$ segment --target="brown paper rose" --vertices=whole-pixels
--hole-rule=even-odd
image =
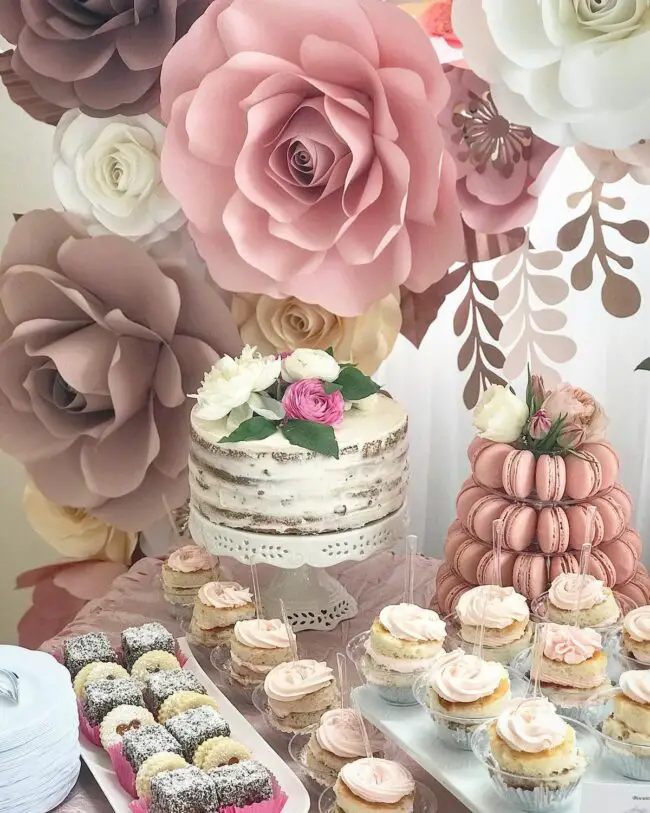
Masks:
[[[0,447],[23,463],[35,484],[50,501],[85,510],[123,529],[135,532],[164,515],[163,497],[171,507],[182,504],[187,492],[188,415],[192,404],[185,395],[196,390],[203,374],[221,353],[237,354],[241,345],[233,318],[214,288],[177,265],[154,260],[131,241],[115,236],[88,237],[79,226],[54,211],[36,211],[22,217],[12,230],[0,264]]]
[[[376,302],[362,315],[355,317],[342,317],[334,314],[317,305],[302,302],[294,297],[279,300],[265,295],[241,294],[233,296],[231,306],[244,343],[256,346],[264,355],[300,348],[326,349],[332,346],[336,360],[353,362],[366,374],[371,375],[385,359],[393,348],[401,327],[401,314],[398,297],[392,294]]]

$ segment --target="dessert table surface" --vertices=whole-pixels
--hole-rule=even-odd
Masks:
[[[43,649],[52,650],[60,647],[64,637],[94,631],[106,631],[117,643],[121,629],[158,619],[177,636],[184,634],[163,598],[160,582],[161,561],[146,557],[136,563],[127,574],[117,578],[105,596],[86,605],[73,621],[55,638],[45,643]],[[364,562],[349,562],[330,569],[358,601],[359,613],[354,619],[342,623],[333,631],[310,631],[299,633],[299,646],[305,656],[327,661],[335,668],[336,651],[344,651],[349,639],[369,627],[372,619],[382,607],[402,601],[404,588],[403,558],[391,552],[384,552]],[[57,813],[110,813],[112,808],[84,765],[79,780],[67,800],[57,808]],[[415,602],[428,606],[433,595],[436,572],[440,561],[419,557],[415,567]],[[417,778],[429,785],[437,795],[440,813],[463,813],[468,810],[435,781],[400,752],[400,759],[412,769]],[[264,726],[257,711],[233,696],[235,705],[260,731],[277,752],[291,764],[287,749],[287,740]],[[224,569],[225,575],[250,584],[250,570],[229,559]],[[205,657],[200,663],[209,674],[215,674]],[[264,583],[268,568],[261,566],[260,581]],[[312,798],[312,810],[317,810],[317,798]]]

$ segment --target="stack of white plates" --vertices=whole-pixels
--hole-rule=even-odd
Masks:
[[[48,654],[11,646],[0,646],[0,813],[48,813],[65,799],[74,786],[80,770],[80,752],[76,701],[69,674],[66,669]],[[13,679],[6,672],[17,676],[18,702],[10,696]]]

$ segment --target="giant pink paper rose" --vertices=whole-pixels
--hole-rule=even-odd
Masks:
[[[451,88],[450,98],[440,117],[447,147],[454,159],[458,177],[457,188],[463,218],[472,229],[484,233],[500,233],[529,224],[535,212],[539,195],[555,166],[555,155],[559,156],[557,148],[534,135],[531,129],[509,122],[499,111],[495,104],[488,84],[471,71],[459,65],[446,64],[444,69]]]
[[[169,54],[162,71],[162,108],[169,125],[162,157],[163,177],[168,188],[179,199],[190,222],[193,237],[215,280],[227,290],[298,298],[344,316],[357,315],[401,285],[420,292],[439,279],[463,252],[461,226],[456,199],[453,163],[445,151],[437,117],[448,96],[448,84],[426,34],[409,14],[380,0],[216,0]]]
[[[164,500],[172,507],[180,505],[186,497],[190,401],[186,394],[195,391],[203,375],[220,353],[237,354],[241,346],[232,316],[212,285],[176,264],[156,261],[131,241],[117,236],[90,237],[65,216],[52,211],[36,211],[22,217],[12,230],[0,261],[0,447],[23,463],[37,487],[50,500],[70,508],[82,508],[120,528],[138,531],[165,514]]]

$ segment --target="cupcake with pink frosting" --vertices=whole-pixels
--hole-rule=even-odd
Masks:
[[[272,669],[267,675],[264,681],[264,690],[268,707],[268,721],[277,729],[286,733],[296,733],[318,724],[323,714],[338,705],[339,694],[333,671],[326,663],[308,659],[304,659],[280,664]]]
[[[481,636],[481,627],[483,627],[483,650],[482,655],[485,660],[495,660],[504,664],[508,663],[520,652],[529,646],[532,635],[532,627],[527,599],[512,587],[502,587],[495,585],[482,585],[469,590],[461,596],[456,607],[456,615],[452,623],[456,621],[460,624],[459,637],[462,642],[474,645]]]
[[[230,669],[233,680],[243,686],[252,687],[259,685],[274,667],[292,659],[292,646],[297,641],[293,630],[289,630],[281,619],[259,619],[255,618],[236,622],[230,644],[231,664]]]
[[[409,771],[401,765],[393,761],[366,757],[347,764],[341,769],[334,788],[337,813],[389,813],[414,813],[415,783]]]
[[[167,561],[163,563],[161,575],[164,597],[170,604],[186,607],[192,607],[197,596],[199,590],[204,584],[219,578],[219,560],[197,545],[190,544],[182,547],[172,552]]]
[[[579,610],[577,626],[595,628],[612,626],[620,619],[620,610],[611,589],[606,587],[603,582],[588,574],[584,576],[566,572],[556,577],[551,584],[548,594],[546,608],[547,620],[560,624],[574,623],[575,610]]]
[[[199,590],[194,605],[189,631],[195,642],[207,647],[216,647],[230,644],[236,622],[254,618],[255,614],[255,604],[250,590],[235,582],[213,582],[205,583]]]
[[[650,667],[650,606],[645,605],[629,611],[624,619],[621,637],[621,651],[624,656],[633,659],[643,666]]]
[[[300,760],[311,777],[321,784],[328,786],[333,786],[338,775],[344,766],[366,755],[360,719],[356,711],[346,708],[328,710],[323,714],[318,727],[311,735]],[[383,738],[377,730],[366,724],[370,747],[375,757],[381,757],[384,744]]]
[[[618,689],[613,698],[613,714],[603,722],[601,731],[612,763],[618,772],[629,778],[645,781],[650,781],[650,671],[644,670],[625,671],[620,677]]]

